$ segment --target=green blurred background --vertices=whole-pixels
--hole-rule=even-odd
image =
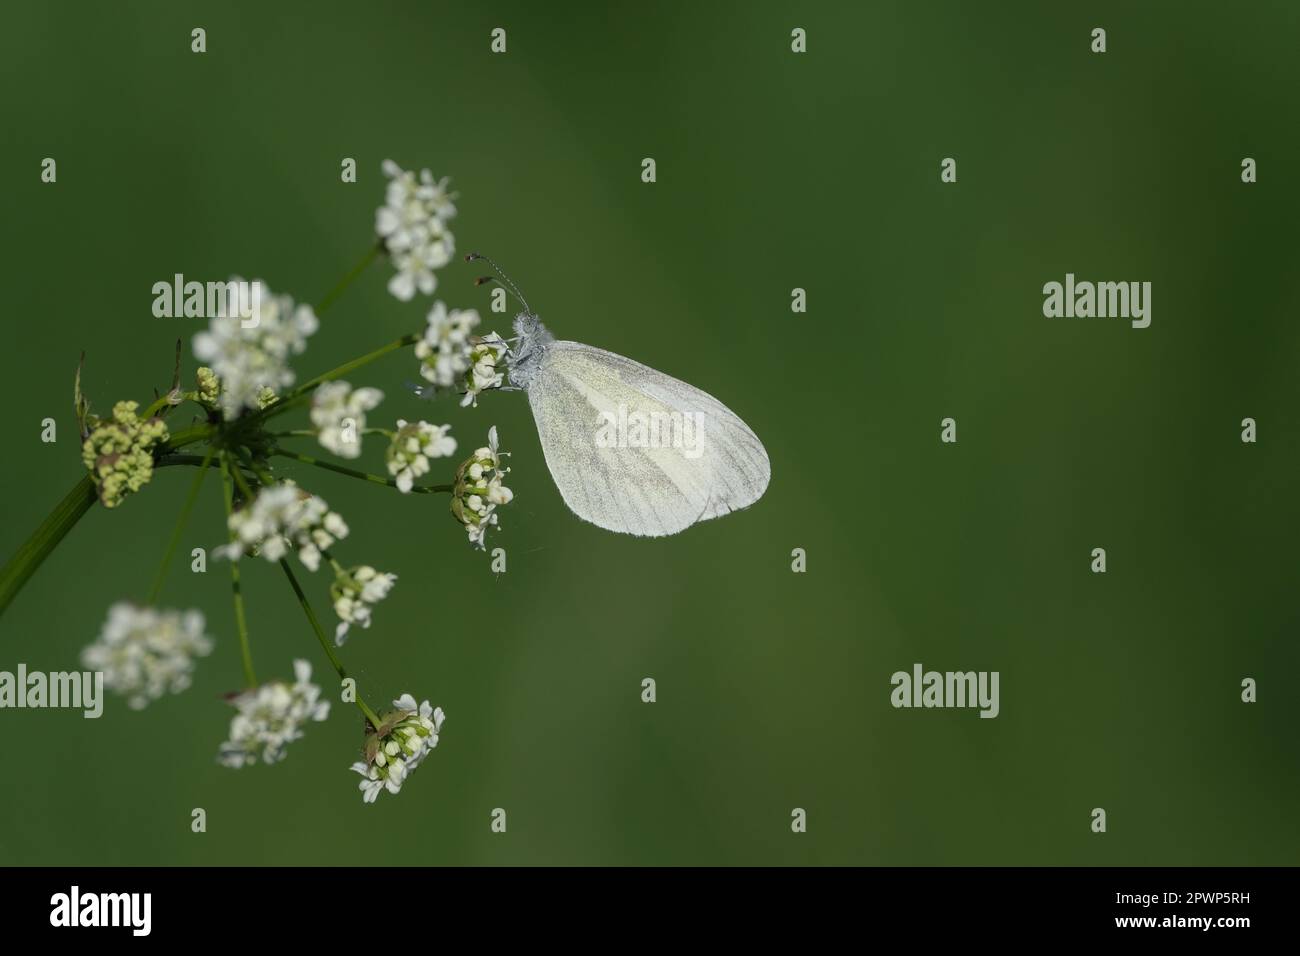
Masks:
[[[5,274],[0,550],[6,558],[81,474],[70,396],[78,351],[87,350],[85,389],[99,410],[168,385],[174,341],[202,323],[150,315],[154,281],[243,275],[316,302],[371,243],[384,157],[455,178],[457,247],[498,257],[555,333],[630,356],[710,390],[753,425],[772,457],[772,486],[757,507],[661,541],[612,536],[570,516],[549,480],[524,396],[490,393],[477,410],[421,403],[403,391],[416,363],[403,352],[352,378],[388,393],[377,417],[449,420],[465,450],[498,424],[518,497],[501,515],[509,572],[497,577],[436,501],[288,465],[352,524],[342,555],[399,573],[399,586],[343,654],[372,701],[410,691],[447,709],[443,743],[398,796],[364,806],[351,773],[361,723],[340,704],[275,766],[229,771],[213,761],[241,676],[225,567],[174,565],[163,603],[203,608],[219,644],[189,691],[133,713],[114,697],[98,722],[67,712],[1,711],[0,861],[12,864],[1235,864],[1299,862],[1295,530],[1299,526],[1296,248],[1300,7],[1290,4],[665,3],[660,5],[178,2],[8,4],[0,36]],[[72,669],[115,599],[144,596],[192,474],[176,467],[116,512],[91,511],[0,620],[0,669]],[[427,302],[397,303],[378,263],[329,312],[297,369],[307,377],[424,325]],[[328,669],[277,569],[250,560],[246,582],[258,671],[287,676],[295,655]],[[919,661],[929,669],[1001,671],[1001,716],[891,709],[889,676]],[[1153,324],[1043,318],[1041,286],[1070,270],[1081,279],[1153,281]],[[183,549],[223,541],[217,481],[208,483]],[[459,260],[440,274],[439,298],[491,314]],[[958,419],[958,445],[939,443],[942,417]],[[1089,573],[1091,548],[1108,549],[1109,573]],[[1240,183],[1241,157],[1258,159],[1259,183]],[[940,184],[939,161],[957,158],[958,184]],[[808,314],[790,313],[791,288],[808,289]],[[1090,833],[1091,808],[1107,808],[1109,833]],[[1258,444],[1238,440],[1243,416],[1259,421]],[[39,442],[43,417],[58,417],[58,443]],[[1092,27],[1108,29],[1108,53],[1089,52]],[[1244,676],[1259,681],[1259,703],[1239,702]],[[358,160],[359,183],[340,183],[342,158]],[[807,29],[809,53],[790,53],[793,27]],[[808,810],[808,833],[790,832],[791,808]],[[488,52],[496,26],[508,29],[508,53]],[[508,834],[489,831],[494,807],[508,810]],[[57,185],[38,179],[45,156],[57,158]],[[658,703],[639,701],[644,676],[658,681]],[[328,617],[324,573],[307,584]],[[190,29],[202,26],[209,52],[190,53]],[[807,549],[808,573],[791,573],[792,548]],[[645,156],[657,159],[658,183],[640,183]],[[193,807],[207,810],[207,834],[190,832]]]

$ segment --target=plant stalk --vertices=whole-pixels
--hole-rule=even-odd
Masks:
[[[346,671],[336,654],[303,591],[287,560],[283,558],[279,562],[289,580],[298,601],[331,665],[341,680],[349,679]],[[377,731],[381,725],[381,720],[367,704],[358,692],[356,698],[356,704]]]
[[[308,455],[284,449],[276,448],[271,453],[276,456],[283,457],[326,470],[373,483],[395,488],[397,485],[394,479],[353,469]],[[454,487],[450,484],[413,486],[410,491],[420,493],[450,493]]]
[[[4,612],[17,594],[42,563],[97,500],[94,484],[89,475],[84,475],[54,508],[42,523],[0,571],[0,616]]]
[[[237,629],[240,645],[243,671],[248,688],[252,689],[258,685],[252,661],[250,644],[241,584],[239,561],[233,557],[230,561],[233,599]],[[229,455],[223,453],[220,460],[223,482],[223,499],[228,523],[233,510],[233,485]],[[230,537],[233,542],[234,538],[233,532]]]

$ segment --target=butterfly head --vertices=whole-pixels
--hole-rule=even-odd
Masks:
[[[481,285],[492,282],[499,282],[515,296],[525,310],[517,315],[513,324],[515,338],[511,340],[506,356],[506,360],[512,386],[527,389],[545,352],[554,338],[531,309],[519,289],[490,257],[477,253],[470,253],[465,258],[467,262],[480,261],[486,262],[496,275],[479,277],[474,284]]]
[[[507,362],[511,384],[517,387],[526,389],[534,376],[542,358],[554,337],[535,314],[527,311],[516,316],[512,327],[516,336],[507,355]]]

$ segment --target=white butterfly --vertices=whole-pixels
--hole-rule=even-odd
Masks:
[[[511,384],[527,392],[548,468],[567,506],[581,518],[609,531],[652,537],[676,534],[693,524],[747,507],[762,497],[770,480],[770,462],[762,443],[743,421],[719,401],[698,388],[622,356],[576,342],[556,340],[519,295],[526,311],[514,320],[515,341],[506,358]]]

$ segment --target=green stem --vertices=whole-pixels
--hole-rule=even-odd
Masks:
[[[227,455],[228,465],[228,470],[235,482],[238,486],[246,502],[252,502],[255,496],[242,472],[237,468],[229,455]]]
[[[146,604],[151,606],[156,603],[161,592],[168,568],[197,498],[201,485],[208,472],[208,467],[215,453],[215,448],[210,447],[207,452],[198,471],[191,484],[189,492],[172,534],[155,578]]]
[[[304,394],[320,384],[337,379],[371,363],[389,353],[415,344],[423,338],[423,333],[415,332],[403,336],[371,352],[343,364],[306,382],[289,394]]]
[[[308,455],[284,449],[274,448],[270,454],[287,458],[343,475],[390,487],[397,487],[396,480],[353,469]],[[420,493],[449,493],[454,489],[450,483],[441,485],[413,486],[410,491]]]
[[[258,685],[253,665],[240,576],[239,560],[233,558],[230,562],[234,608],[238,635],[240,644],[243,670],[247,686],[251,689]],[[233,510],[233,486],[229,456],[223,453],[220,460],[223,482],[223,499],[228,523]],[[232,542],[236,539],[232,532],[230,538]]]
[[[299,429],[281,432],[267,432],[268,436],[274,438],[317,438],[320,433],[313,429]],[[392,440],[396,434],[393,430],[381,427],[375,426],[360,429],[358,433],[363,436],[370,435],[381,435]]]
[[[163,408],[172,404],[170,400],[169,394],[164,394],[156,399],[139,416],[141,420],[149,420],[159,413]]]
[[[206,463],[209,468],[220,468],[220,458],[209,460],[207,456],[177,453],[165,455],[155,463],[155,468],[184,465],[195,466]]]
[[[259,483],[263,486],[268,486],[275,483],[276,479],[264,469],[259,466],[253,459],[250,453],[244,447],[237,447],[235,450],[243,463],[244,468],[252,472],[258,479]]]
[[[358,358],[354,359],[309,380],[291,391],[252,417],[251,421],[259,422],[290,410],[303,404],[313,390],[322,383],[338,379],[394,351],[415,344],[423,338],[422,332],[408,334]]]
[[[281,558],[280,563],[309,622],[320,644],[331,664],[341,680],[349,679],[346,671],[335,653],[287,560]],[[381,724],[380,719],[366,703],[358,692],[356,696],[356,704],[377,731]]]
[[[4,612],[26,582],[61,541],[97,500],[94,484],[89,475],[84,475],[64,498],[59,502],[36,530],[0,571],[0,615]]]
[[[350,285],[376,258],[383,248],[381,244],[377,242],[347,275],[337,283],[335,287],[331,289],[314,309],[318,316],[327,310],[342,294]]]
[[[196,405],[203,412],[205,417],[213,412],[214,408],[206,403],[199,397],[197,392],[183,392],[181,395],[181,401],[170,406],[176,409],[182,402],[189,401]]]
[[[163,457],[169,452],[199,441],[213,437],[217,430],[215,426],[208,424],[202,424],[183,429],[170,435],[168,439],[159,447],[158,454]]]

